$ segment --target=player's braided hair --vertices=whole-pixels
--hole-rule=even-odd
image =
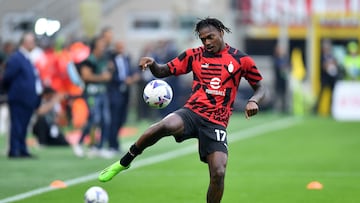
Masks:
[[[198,36],[200,33],[199,33],[202,28],[212,25],[213,26],[218,30],[221,31],[226,31],[227,33],[231,33],[231,31],[228,27],[224,26],[224,24],[219,20],[215,18],[214,18],[206,17],[208,18],[200,19],[199,21],[195,26],[195,32]]]

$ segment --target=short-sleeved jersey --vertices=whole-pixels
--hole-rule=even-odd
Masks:
[[[225,48],[217,54],[213,54],[205,51],[204,46],[187,50],[171,61],[167,63],[170,70],[173,75],[179,75],[193,72],[193,77],[192,92],[184,107],[191,109],[192,111],[214,123],[219,124],[226,127],[233,110],[233,106],[241,79],[243,76],[251,86],[262,80],[262,77],[251,57],[236,49],[226,44]]]
[[[78,64],[77,67],[79,71],[81,71],[80,69],[84,66],[86,66],[90,68],[93,73],[94,74],[99,75],[103,72],[104,72],[107,66],[107,62],[104,58],[100,59],[97,59],[92,53],[90,56],[83,61]],[[85,82],[85,85],[84,94],[89,95],[91,95],[102,94],[106,92],[106,82]]]

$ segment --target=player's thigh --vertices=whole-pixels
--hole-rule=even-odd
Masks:
[[[170,114],[163,118],[159,123],[161,127],[165,132],[167,135],[171,135],[175,136],[182,135],[184,131],[184,123],[182,118],[178,115],[174,113],[170,113]]]

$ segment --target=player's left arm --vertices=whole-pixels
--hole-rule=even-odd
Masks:
[[[147,68],[149,68],[153,75],[158,78],[163,78],[172,75],[170,69],[167,64],[160,64],[156,63],[154,59],[150,57],[142,57],[140,60],[139,65],[142,70],[144,70]]]
[[[253,96],[249,99],[245,107],[245,117],[248,119],[252,116],[257,114],[259,110],[259,105],[258,105],[264,97],[266,92],[266,88],[265,87],[261,81],[258,81],[258,82],[252,85],[251,86],[254,91],[254,92]]]
[[[245,116],[248,120],[248,118],[257,114],[259,110],[259,102],[265,97],[266,89],[262,81],[262,77],[258,69],[257,68],[255,63],[253,59],[249,56],[245,57],[241,58],[245,72],[245,76],[244,76],[248,81],[249,85],[251,86],[254,91],[254,92],[253,96],[249,99],[245,107]]]

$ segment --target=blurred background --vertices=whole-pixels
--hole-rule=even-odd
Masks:
[[[72,82],[67,69],[67,64],[72,61],[78,62],[88,55],[88,42],[105,28],[112,28],[112,43],[122,41],[127,52],[132,58],[132,66],[136,69],[139,56],[152,55],[160,62],[164,63],[176,56],[187,48],[202,45],[194,33],[194,25],[199,19],[209,16],[219,18],[226,26],[231,28],[232,33],[224,35],[226,42],[252,56],[255,60],[264,77],[269,93],[261,105],[262,110],[298,116],[309,114],[331,117],[340,120],[360,120],[360,59],[358,45],[360,37],[360,0],[225,0],[221,1],[211,0],[192,0],[172,1],[154,0],[150,1],[140,0],[81,0],[77,1],[67,0],[58,1],[54,0],[0,0],[0,38],[2,73],[8,56],[15,50],[22,34],[28,30],[36,33],[38,46],[34,58],[34,62],[39,71],[44,84],[59,92],[63,92],[71,96],[81,95],[81,88]],[[131,88],[131,98],[130,107],[134,113],[133,120],[139,120],[159,115],[142,104],[141,87],[153,77],[144,71],[141,80]],[[191,75],[182,77],[177,81],[171,81],[175,94],[173,106],[164,111],[169,111],[182,105],[190,92]],[[63,124],[80,127],[85,123],[84,118],[73,118],[77,114],[73,107],[77,103],[67,100],[63,105]],[[235,110],[241,111],[251,92],[245,80],[239,88],[240,93],[234,106]],[[6,92],[2,91],[1,98],[1,132],[5,134],[7,126]],[[70,53],[70,59],[64,56]],[[159,112],[163,115],[168,112]]]

